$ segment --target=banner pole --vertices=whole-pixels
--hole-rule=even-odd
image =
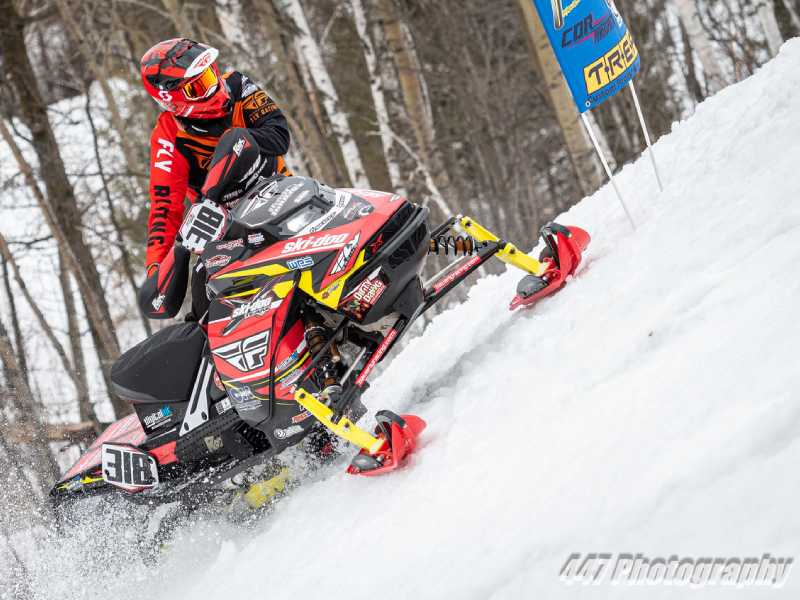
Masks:
[[[616,194],[633,229],[636,230],[635,224],[623,199],[615,179],[604,154],[599,144],[585,112],[581,113],[581,118],[592,142],[596,151],[600,158],[602,164]]]
[[[650,138],[646,124],[632,79],[628,85],[629,86],[639,120],[647,145],[650,157],[660,191],[663,191],[663,187],[662,182],[656,161]]]

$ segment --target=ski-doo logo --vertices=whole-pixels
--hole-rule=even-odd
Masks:
[[[264,357],[268,349],[270,332],[266,331],[235,342],[231,343],[212,351],[214,355],[218,356],[241,372],[248,372],[264,366]]]
[[[351,258],[360,238],[360,232],[358,232],[351,241],[346,244],[342,249],[339,254],[330,272],[331,275],[341,272],[345,269]]]
[[[172,414],[172,409],[168,406],[164,406],[159,410],[144,417],[143,421],[146,426],[151,429],[157,428],[166,423]]]
[[[272,295],[265,296],[267,297],[257,298],[246,304],[239,306],[232,312],[231,317],[235,319],[240,318],[243,320],[255,316],[260,316],[267,312],[273,305],[274,299]],[[275,305],[276,307],[280,306],[281,302],[279,299]]]
[[[311,236],[290,241],[285,244],[281,252],[283,254],[294,252],[310,250],[336,248],[343,246],[348,237],[347,232],[342,234],[334,235]]]

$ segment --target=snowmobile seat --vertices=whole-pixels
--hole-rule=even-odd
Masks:
[[[167,403],[188,401],[206,340],[206,336],[200,326],[194,322],[171,325],[163,329],[126,351],[113,365],[111,373],[112,387],[119,396],[132,403]]]

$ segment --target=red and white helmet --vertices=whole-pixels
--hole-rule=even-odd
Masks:
[[[145,88],[161,107],[179,117],[195,119],[214,119],[223,117],[229,113],[231,108],[231,100],[228,88],[221,76],[216,62],[218,50],[207,45],[184,38],[175,38],[158,43],[145,53],[141,61],[142,80]]]

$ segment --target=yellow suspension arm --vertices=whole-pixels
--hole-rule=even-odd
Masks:
[[[373,436],[356,425],[346,417],[342,417],[338,424],[331,420],[333,410],[321,402],[315,397],[300,387],[295,393],[295,400],[319,420],[325,426],[338,436],[374,454],[383,446],[384,441]]]
[[[474,220],[469,217],[461,217],[458,222],[460,228],[476,240],[480,242],[501,242],[504,244],[495,255],[500,260],[533,275],[540,275],[543,270],[543,265],[537,260],[520,251],[514,244],[503,241]]]

